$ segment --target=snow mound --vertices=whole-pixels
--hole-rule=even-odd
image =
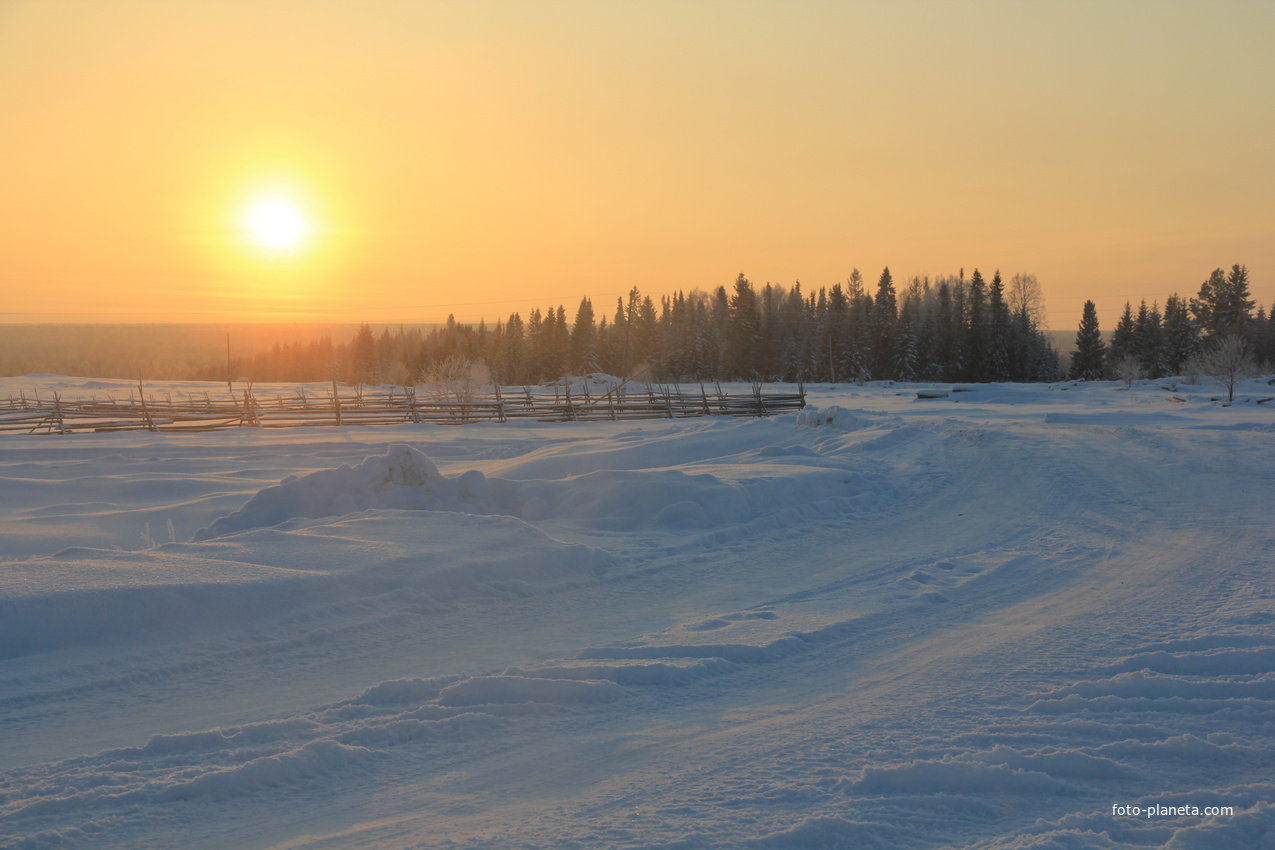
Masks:
[[[804,427],[827,427],[843,431],[854,431],[877,427],[883,424],[879,419],[872,419],[835,405],[820,407],[808,405],[797,414],[797,424]]]
[[[382,455],[368,457],[361,463],[292,477],[257,492],[242,507],[196,532],[193,541],[205,541],[257,528],[278,526],[291,520],[346,515],[362,511],[384,509],[514,516],[527,521],[568,520],[615,532],[643,529],[690,530],[751,521],[765,514],[782,513],[794,521],[793,511],[825,515],[880,505],[897,498],[902,488],[887,474],[825,462],[803,447],[761,450],[759,457],[776,461],[769,473],[729,482],[709,473],[689,474],[677,469],[600,469],[557,480],[515,480],[488,476],[474,468],[449,478],[426,454],[406,444],[395,444]]]
[[[446,706],[473,706],[490,704],[532,702],[556,704],[593,704],[613,701],[621,696],[624,691],[612,681],[530,677],[505,675],[472,677],[442,688],[438,698],[440,704]]]
[[[277,525],[294,518],[335,516],[376,508],[402,508],[422,510],[458,510],[464,502],[480,494],[484,486],[481,472],[451,480],[443,476],[434,462],[420,451],[403,444],[389,446],[384,455],[368,457],[358,466],[343,465],[336,469],[322,470],[303,476],[290,476],[279,484],[259,491],[243,507],[196,532],[194,541],[205,540],[253,528]]]

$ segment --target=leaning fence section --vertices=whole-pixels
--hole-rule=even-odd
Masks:
[[[687,388],[679,385],[642,388],[612,387],[605,392],[573,391],[568,387],[500,388],[485,394],[428,392],[415,388],[370,389],[333,386],[322,392],[300,386],[282,395],[272,386],[273,396],[261,396],[250,387],[233,391],[205,392],[201,396],[188,392],[178,400],[169,392],[151,390],[141,383],[124,398],[67,399],[56,393],[31,397],[23,393],[0,402],[0,433],[70,434],[79,432],[152,431],[195,433],[243,427],[285,428],[329,426],[423,424],[461,425],[479,422],[525,420],[552,422],[684,418],[710,416],[759,417],[795,411],[805,406],[804,386],[791,393],[763,392],[761,384],[755,384],[749,393],[726,393],[720,386]]]

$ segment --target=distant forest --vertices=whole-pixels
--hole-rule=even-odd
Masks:
[[[320,380],[335,375],[350,383],[438,383],[453,380],[472,365],[485,369],[490,380],[512,385],[548,382],[566,375],[599,372],[659,381],[731,380],[1035,382],[1062,378],[1129,379],[1199,372],[1203,356],[1225,338],[1236,342],[1232,354],[1255,368],[1275,361],[1275,331],[1270,315],[1251,299],[1247,267],[1236,264],[1229,273],[1216,269],[1191,299],[1170,295],[1163,304],[1127,304],[1114,329],[1104,338],[1092,300],[1088,302],[1066,367],[1043,330],[1044,299],[1034,274],[1016,274],[1006,284],[998,272],[987,282],[978,270],[932,280],[916,277],[899,290],[886,267],[871,292],[856,269],[847,282],[806,294],[798,283],[787,289],[770,284],[757,288],[741,273],[731,288],[661,297],[658,303],[635,288],[617,302],[609,320],[584,297],[570,320],[563,305],[513,314],[493,326],[447,323],[429,330],[383,331],[378,336],[365,324],[350,344],[334,346],[327,340],[274,347],[243,366],[257,380]]]
[[[1234,362],[1227,368],[1256,372],[1275,363],[1275,304],[1269,313],[1251,298],[1248,268],[1236,263],[1228,273],[1218,268],[1202,283],[1197,296],[1187,299],[1175,293],[1167,297],[1163,309],[1154,301],[1149,307],[1144,299],[1135,311],[1128,301],[1108,341],[1104,341],[1093,301],[1085,302],[1069,370],[1071,378],[1128,380],[1188,374],[1200,370],[1202,360],[1226,343],[1228,355]],[[1208,368],[1216,370],[1219,364],[1210,364]]]
[[[756,287],[741,273],[732,286],[654,298],[634,288],[610,310],[597,310],[586,296],[570,318],[563,304],[514,314],[496,323],[419,325],[345,326],[284,325],[235,327],[232,347],[218,326],[5,326],[0,329],[0,375],[47,371],[81,376],[214,381],[388,383],[498,382],[505,385],[535,384],[595,372],[660,381],[732,380],[837,382],[879,380],[948,382],[1049,381],[1065,377],[1108,380],[1196,373],[1207,353],[1225,339],[1251,365],[1275,363],[1275,330],[1271,315],[1251,299],[1247,268],[1214,271],[1193,298],[1170,295],[1163,304],[1127,304],[1112,332],[1101,333],[1093,301],[1087,302],[1069,357],[1061,357],[1050,342],[1066,334],[1044,331],[1044,299],[1034,274],[1016,274],[1006,283],[997,271],[988,282],[978,271],[930,279],[916,277],[897,288],[888,267],[870,288],[856,269],[845,283],[805,293],[800,285]]]
[[[416,383],[451,377],[468,363],[486,368],[492,380],[508,385],[542,383],[567,375],[599,372],[659,381],[727,380],[846,381],[1048,381],[1060,376],[1060,360],[1040,327],[1044,302],[1034,275],[1015,275],[1006,286],[998,272],[988,283],[979,271],[931,280],[915,278],[899,291],[887,267],[871,292],[856,269],[847,282],[806,294],[798,283],[787,289],[769,284],[758,289],[741,273],[730,290],[679,292],[656,301],[636,288],[616,302],[613,313],[600,315],[589,298],[583,298],[570,319],[563,305],[514,314],[492,325],[448,322],[431,330],[373,331],[365,325],[348,345],[333,345],[329,339],[279,345],[231,368],[258,381],[316,381],[336,377],[350,383]]]

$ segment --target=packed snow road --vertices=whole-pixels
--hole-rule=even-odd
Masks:
[[[1254,403],[1263,383],[1230,408],[1210,401],[1208,388],[1067,384],[1050,387],[979,386],[937,401],[893,385],[816,390],[803,414],[760,420],[315,430],[182,436],[139,434],[4,438],[0,452],[0,842],[16,846],[329,848],[360,847],[1275,847],[1275,635],[1273,410]]]

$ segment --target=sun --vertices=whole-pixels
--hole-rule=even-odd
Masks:
[[[244,210],[242,222],[248,241],[259,248],[276,253],[295,253],[304,247],[312,231],[312,226],[301,205],[289,197],[276,195],[257,198],[249,203]]]

